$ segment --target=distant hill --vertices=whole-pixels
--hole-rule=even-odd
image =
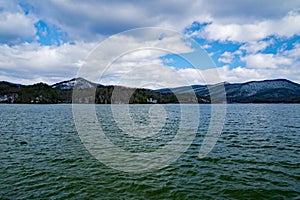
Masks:
[[[196,85],[173,88],[167,88],[155,90],[140,88],[130,88],[119,86],[106,86],[94,83],[82,78],[76,78],[51,85],[40,83],[24,86],[26,85],[17,84],[6,82],[0,82],[0,103],[72,103],[72,91],[74,87],[84,92],[92,88],[95,89],[95,99],[87,98],[78,99],[76,103],[97,103],[101,104],[120,103],[205,103],[210,103],[210,92],[208,92],[217,86],[215,85]],[[228,103],[300,103],[300,85],[285,79],[275,79],[277,80],[254,81],[243,83],[235,83],[233,84],[225,82],[224,86]]]
[[[243,83],[236,83],[232,84],[227,82],[224,83],[224,86],[228,103],[300,103],[300,85],[285,79],[277,79],[273,80],[255,81]],[[192,85],[191,87],[187,87],[167,88],[156,90],[156,92],[167,93],[171,92],[180,94],[187,93],[194,93],[206,97],[210,96],[209,92],[209,88],[212,88],[216,85]]]

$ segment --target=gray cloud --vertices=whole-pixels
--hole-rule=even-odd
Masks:
[[[0,1],[0,43],[4,43],[13,44],[23,42],[27,39],[34,38],[36,30],[35,31],[34,23],[36,22],[36,18],[34,16],[30,15],[24,15],[24,14],[20,6],[12,1]]]
[[[298,0],[291,1],[279,0],[244,0],[240,1],[236,0],[211,0],[203,5],[204,10],[214,18],[218,21],[222,21],[228,23],[250,23],[261,20],[266,19],[273,19],[275,20],[281,18],[286,15],[290,11],[291,11],[300,7],[300,1]]]
[[[206,1],[202,0],[196,1],[192,0],[180,1],[162,1],[158,0],[148,1],[124,1],[120,0],[114,1],[101,1],[91,0],[85,1],[73,0],[59,1],[55,0],[51,1],[28,0],[22,2],[22,5],[30,5],[34,8],[29,12],[31,15],[23,15],[23,19],[18,20],[19,24],[13,27],[14,21],[5,21],[3,17],[0,20],[4,24],[10,24],[10,28],[1,26],[1,35],[4,40],[10,40],[13,38],[4,37],[4,35],[16,38],[21,38],[33,36],[34,30],[32,21],[29,16],[33,16],[37,18],[53,24],[59,27],[68,34],[71,40],[94,41],[101,40],[110,35],[114,34],[134,28],[149,26],[159,26],[173,29],[180,31],[194,21],[212,21],[223,24],[230,23],[251,23],[265,19],[278,19],[283,17],[290,11],[300,7],[300,0],[289,1],[281,0],[267,0],[263,1],[257,0],[245,0],[241,1],[231,0],[216,0]],[[14,14],[23,12],[17,1],[0,1],[0,14],[7,12]],[[19,27],[20,34],[12,33],[11,29]]]
[[[277,19],[282,17],[292,10],[300,7],[300,1],[268,0],[264,1],[256,0],[247,0],[241,1],[231,0],[193,1],[195,0],[177,1],[162,1],[158,0],[150,1],[89,1],[69,0],[67,1],[28,1],[39,10],[36,14],[38,17],[60,26],[65,30],[75,39],[79,39],[92,40],[104,35],[104,36],[113,34],[130,29],[145,26],[162,26],[180,31],[194,21],[205,21],[212,20],[224,23],[248,23],[265,19]]]

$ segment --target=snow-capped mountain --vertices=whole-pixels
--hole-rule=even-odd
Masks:
[[[227,100],[229,102],[244,103],[267,102],[300,102],[300,85],[291,81],[283,79],[276,79],[274,80],[254,81],[243,83],[235,83],[233,84],[226,82],[224,84]],[[215,85],[194,85],[192,86],[187,86],[175,88],[167,88],[156,90],[156,92],[167,93],[171,92],[180,94],[187,93],[195,93],[195,94],[208,97],[209,95],[209,88],[213,88]]]
[[[65,81],[57,83],[53,85],[52,86],[53,89],[66,90],[70,90],[74,88],[74,86],[75,86],[80,89],[85,89],[92,88],[97,86],[98,85],[94,83],[87,80],[83,78],[79,77],[80,78],[74,78],[70,80]]]

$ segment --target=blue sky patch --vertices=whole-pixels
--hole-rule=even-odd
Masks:
[[[45,22],[46,21],[40,20],[36,23],[35,22],[35,27],[37,31],[36,36],[38,36],[38,40],[37,41],[43,46],[49,46],[54,45],[58,46],[62,44],[63,43],[67,42],[67,33],[62,31],[59,27],[56,26]]]
[[[272,40],[272,44],[269,45],[265,50],[261,51],[261,53],[270,54],[275,54],[283,51],[292,50],[297,42],[298,44],[300,40],[300,35],[295,35],[290,38],[284,37],[280,37],[280,38],[273,35],[264,39],[264,41],[268,41]]]
[[[172,66],[176,68],[176,69],[193,68],[204,70],[206,69],[215,68],[214,64],[209,56],[206,51],[199,47],[194,47],[194,51],[190,53],[176,54],[169,54],[165,56],[161,57],[162,61],[165,66]]]

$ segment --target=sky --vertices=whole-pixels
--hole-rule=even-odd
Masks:
[[[54,0],[44,1],[34,0],[14,1],[0,0],[0,80],[24,84],[43,82],[50,84],[70,79],[80,75],[80,71],[89,61],[102,48],[101,58],[109,58],[113,55],[118,57],[110,63],[109,67],[105,66],[103,60],[98,60],[97,65],[98,70],[90,72],[95,76],[89,78],[99,83],[152,88],[173,87],[188,84],[207,84],[225,81],[233,83],[260,80],[284,78],[295,82],[300,83],[300,1],[272,0],[213,0],[207,1],[203,0],[167,1],[155,0],[151,1],[93,0],[82,1],[76,0]],[[136,29],[140,30],[146,27],[158,27],[176,32],[175,36],[153,33],[148,28],[141,34],[130,35],[125,33]],[[142,48],[120,55],[116,55],[117,51],[139,47],[157,45],[162,50]],[[203,51],[213,60],[214,66],[208,64],[205,60]],[[186,57],[193,63],[187,62]]]

